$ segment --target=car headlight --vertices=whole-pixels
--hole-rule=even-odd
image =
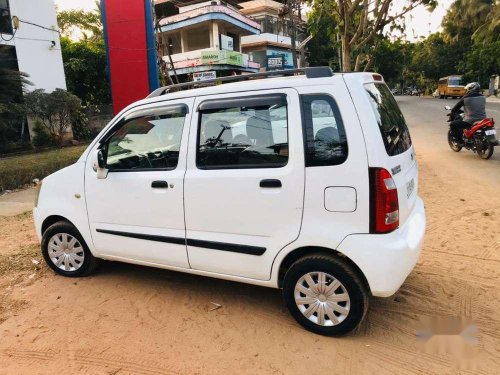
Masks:
[[[43,180],[40,180],[37,185],[36,188],[37,189],[35,199],[35,205],[33,206],[37,207],[38,206],[38,202],[42,185]]]

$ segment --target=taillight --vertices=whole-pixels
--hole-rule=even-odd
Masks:
[[[382,168],[370,168],[370,233],[388,233],[398,228],[399,224],[399,206],[397,188],[395,183],[390,173],[386,170]]]

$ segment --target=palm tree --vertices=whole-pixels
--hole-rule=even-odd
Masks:
[[[492,42],[500,40],[500,4],[498,4],[498,1],[494,2],[489,9],[488,13],[485,18],[485,22],[474,32],[473,37],[476,40],[484,42]]]
[[[10,46],[0,45],[0,140],[0,148],[10,140],[20,140],[22,134],[24,129],[24,118],[23,95],[27,86],[32,84],[27,78],[27,74],[20,72],[16,69],[17,61],[9,51]]]
[[[494,41],[499,39],[500,29],[500,8],[497,0],[456,0],[451,6],[443,21],[443,27],[446,35],[453,41],[472,42],[472,39],[480,41]]]

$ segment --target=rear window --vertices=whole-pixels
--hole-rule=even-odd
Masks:
[[[450,77],[448,80],[448,85],[451,86],[458,86],[462,85],[461,81],[461,77]]]
[[[411,139],[407,125],[397,103],[386,85],[381,83],[372,83],[364,85],[375,114],[381,135],[388,155],[393,156],[403,153],[411,147]]]

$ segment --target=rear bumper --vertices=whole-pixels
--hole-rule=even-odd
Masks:
[[[363,272],[368,282],[372,295],[382,297],[387,297],[392,295],[398,290],[417,263],[423,245],[426,223],[424,203],[421,199],[417,198],[414,209],[404,225],[393,232],[381,235],[373,234],[355,234],[347,236],[338,247],[338,251],[348,256]]]

